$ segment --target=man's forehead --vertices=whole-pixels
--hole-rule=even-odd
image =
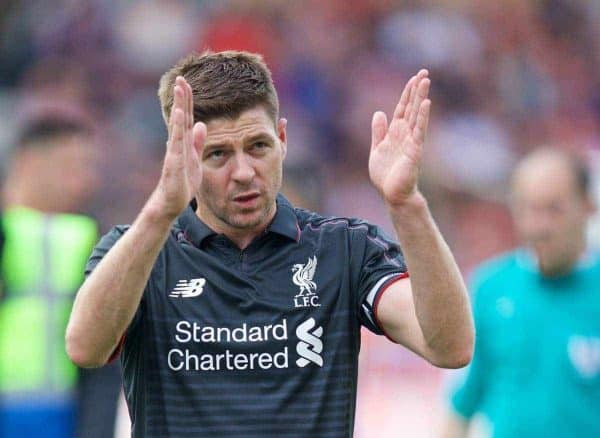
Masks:
[[[567,161],[559,156],[549,154],[544,156],[540,155],[524,162],[518,167],[513,177],[512,191],[518,193],[524,191],[546,193],[550,192],[558,194],[567,191],[570,195],[576,188],[576,177],[572,168]]]
[[[273,121],[264,108],[260,107],[255,107],[241,113],[239,117],[235,118],[231,118],[225,117],[212,119],[206,123],[207,129],[207,143],[219,142],[227,140],[232,140],[236,138],[242,138],[250,136],[263,135],[274,137],[277,135]]]

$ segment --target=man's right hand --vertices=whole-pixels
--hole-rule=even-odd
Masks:
[[[206,137],[206,125],[201,122],[194,123],[192,88],[182,76],[177,76],[174,88],[174,100],[170,115],[168,128],[169,134],[161,176],[158,185],[149,200],[147,207],[170,222],[176,218],[187,206],[199,188],[202,177],[201,158],[202,150]]]
[[[206,137],[206,127],[202,122],[193,124],[193,112],[192,89],[183,77],[177,77],[174,89],[174,99],[169,122],[169,137],[160,181],[140,214],[126,233],[110,244],[110,249],[105,248],[100,252],[102,259],[81,287],[76,296],[66,334],[66,348],[70,359],[80,367],[95,367],[104,365],[115,352],[123,335],[132,321],[157,258],[168,236],[171,223],[186,207],[199,188],[202,176],[201,155]]]

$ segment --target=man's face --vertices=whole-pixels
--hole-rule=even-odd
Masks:
[[[574,174],[568,164],[555,157],[537,157],[536,161],[528,163],[516,173],[513,183],[513,214],[517,230],[526,245],[535,252],[541,270],[549,275],[566,272],[577,260],[585,246],[585,233],[587,220],[593,209],[589,202],[577,187]]]
[[[217,232],[238,234],[251,233],[261,230],[268,225],[275,213],[276,205],[275,201],[282,182],[282,166],[286,151],[286,121],[281,119],[275,128],[273,121],[262,107],[256,107],[243,112],[238,119],[217,118],[207,123],[207,138],[202,152],[201,161],[203,175],[198,197],[198,216]]]

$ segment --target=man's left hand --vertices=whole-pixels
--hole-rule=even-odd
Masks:
[[[429,118],[431,102],[428,98],[430,83],[427,70],[420,70],[417,75],[412,77],[406,85],[389,124],[385,113],[378,111],[374,113],[372,121],[372,139],[369,163],[369,172],[372,183],[384,199],[387,205],[392,208],[403,205],[417,194],[417,182],[420,165],[423,153],[423,146]]]

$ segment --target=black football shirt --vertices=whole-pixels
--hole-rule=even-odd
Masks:
[[[123,339],[121,355],[125,393],[132,422],[132,437],[351,437],[353,433],[361,324],[377,334],[382,334],[375,315],[378,299],[389,284],[407,275],[401,249],[377,227],[360,220],[337,217],[326,217],[291,206],[283,196],[278,195],[276,215],[267,230],[242,251],[223,235],[216,234],[199,219],[190,206],[175,222],[168,239],[157,258],[137,312]],[[86,271],[88,275],[128,227],[117,226],[101,239],[90,258]]]

